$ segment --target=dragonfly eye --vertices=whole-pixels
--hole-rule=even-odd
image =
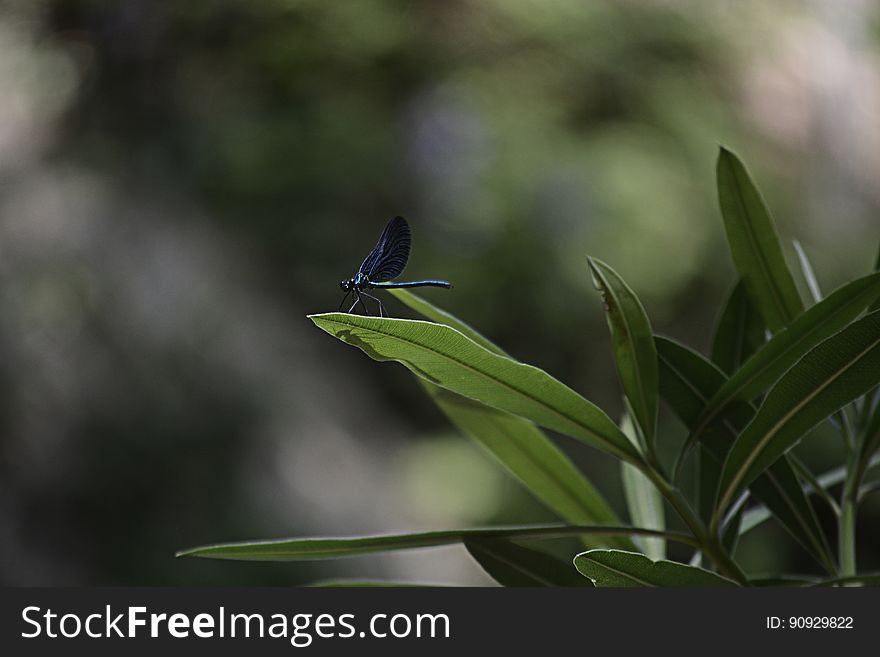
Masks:
[[[349,280],[342,280],[340,283],[340,287],[343,291],[347,291],[349,290],[350,282]]]

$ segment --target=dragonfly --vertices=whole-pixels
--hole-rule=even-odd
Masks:
[[[340,282],[340,288],[346,293],[339,305],[340,311],[347,300],[353,293],[354,302],[347,312],[351,313],[359,303],[365,314],[370,315],[363,297],[377,301],[380,317],[385,316],[385,309],[380,299],[366,292],[365,290],[424,287],[452,288],[452,283],[440,280],[424,280],[405,282],[392,282],[403,273],[409,258],[411,249],[411,232],[408,222],[400,216],[396,216],[388,221],[376,245],[366,257],[353,277]]]

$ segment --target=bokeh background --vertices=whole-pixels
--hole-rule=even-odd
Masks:
[[[190,2],[9,0],[0,3],[0,549],[0,580],[8,584],[293,584],[333,575],[482,585],[488,580],[458,547],[312,564],[251,564],[173,559],[173,550],[206,542],[281,536],[342,535],[553,519],[484,453],[454,431],[401,366],[375,363],[314,327],[305,314],[336,309],[339,280],[352,274],[390,216],[404,214],[414,227],[414,250],[407,275],[452,279],[456,288],[424,295],[473,324],[519,358],[543,367],[616,416],[622,407],[602,309],[586,270],[586,253],[610,262],[642,297],[656,329],[705,350],[716,314],[734,278],[714,194],[714,159],[720,142],[738,151],[759,181],[784,235],[800,239],[827,290],[871,269],[880,229],[880,4],[866,0],[768,2],[517,0],[194,0]],[[771,523],[742,543],[739,554],[751,570],[816,571],[808,556]],[[562,438],[560,443],[625,515],[616,462]],[[880,567],[880,496],[872,496],[859,517],[861,566]],[[799,451],[819,472],[838,463],[839,440],[820,430]],[[683,439],[682,427],[664,413],[663,436],[670,446]],[[410,314],[390,298],[392,313]]]

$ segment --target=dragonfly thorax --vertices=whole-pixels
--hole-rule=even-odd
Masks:
[[[344,280],[340,282],[340,288],[344,291],[348,291],[353,289],[362,290],[369,285],[369,279],[367,275],[359,271],[353,278]]]

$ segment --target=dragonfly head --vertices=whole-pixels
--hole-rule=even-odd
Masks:
[[[350,291],[353,281],[350,279],[345,279],[340,282],[340,289],[346,292]]]

